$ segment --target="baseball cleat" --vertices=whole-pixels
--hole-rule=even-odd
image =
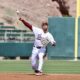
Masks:
[[[37,73],[40,71],[36,70],[33,72]]]
[[[35,75],[37,76],[41,76],[42,74],[42,72],[38,70],[35,70]]]
[[[41,73],[37,73],[34,75],[39,76],[44,75]]]

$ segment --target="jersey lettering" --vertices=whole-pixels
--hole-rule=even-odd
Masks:
[[[41,34],[38,34],[37,39],[40,40],[41,40]]]

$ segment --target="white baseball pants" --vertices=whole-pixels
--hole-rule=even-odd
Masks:
[[[45,54],[46,48],[41,48],[39,49],[35,47],[33,47],[31,59],[32,67],[35,71],[36,70],[42,71],[43,61],[43,57]]]

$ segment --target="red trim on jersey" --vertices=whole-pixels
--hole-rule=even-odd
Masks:
[[[26,21],[22,19],[21,21],[22,21],[24,25],[30,29],[32,32],[32,25],[30,24]]]

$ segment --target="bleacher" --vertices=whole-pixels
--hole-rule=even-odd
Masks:
[[[10,41],[12,42],[11,40],[13,40],[15,43],[16,41],[18,42],[19,41],[19,42],[32,41],[34,40],[34,36],[32,32],[28,32],[27,30],[18,30],[15,28],[15,26],[2,26],[2,25],[0,26],[0,42],[2,42],[3,39],[3,42],[10,42]],[[17,41],[17,40],[19,40]],[[11,39],[12,38],[12,39]],[[14,40],[13,39],[14,39]],[[9,40],[9,41],[8,41]]]
[[[27,30],[20,30],[15,28],[15,26],[8,26],[0,25],[0,58],[3,54],[5,56],[2,56],[6,59],[7,58],[11,58],[9,57],[13,58],[20,57],[21,58],[28,57],[30,56],[23,56],[25,55],[26,55],[26,49],[24,50],[24,48],[32,46],[32,41],[34,40],[34,36],[32,32],[28,32]],[[7,48],[8,46],[9,48],[12,44],[12,46],[13,47],[11,48],[8,50]],[[15,51],[14,52],[12,48],[14,48],[15,49],[17,50]],[[18,47],[22,48],[20,49],[21,51],[19,51]],[[23,50],[24,53],[23,54],[19,52],[22,52],[23,49],[24,51]],[[10,53],[10,49],[11,49],[12,49],[12,53],[11,51]],[[6,50],[7,49],[8,51],[2,51],[5,50]],[[29,50],[29,55],[31,53]],[[22,55],[22,56],[19,56],[19,54]],[[25,46],[20,46],[23,45]],[[20,43],[22,44],[19,44]],[[31,46],[28,46],[29,45]],[[6,56],[7,55],[9,56]]]
[[[12,30],[16,28],[13,26],[0,26],[0,29],[3,30]]]

